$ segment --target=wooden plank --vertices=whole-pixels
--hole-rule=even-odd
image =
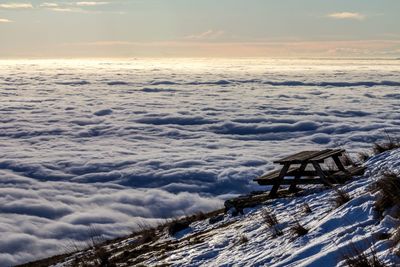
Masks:
[[[323,180],[325,185],[331,185],[327,180],[325,175],[319,164],[317,162],[313,161],[312,163],[315,169],[318,174],[319,177]]]
[[[344,171],[346,171],[346,169],[341,161],[339,157],[339,155],[333,155],[333,157],[332,155],[333,159],[339,170]]]
[[[263,175],[259,177],[254,179],[254,181],[256,181],[268,179],[274,179],[278,178],[281,171],[282,170],[276,170],[269,173]],[[286,174],[288,176],[295,175],[291,173],[298,172],[299,168],[298,166],[291,166],[288,170]]]
[[[275,183],[272,188],[269,195],[270,196],[272,197],[275,196],[279,188],[282,181],[287,173],[288,169],[289,169],[291,164],[290,163],[286,163],[283,167],[280,173],[278,178],[276,179]]]
[[[353,176],[356,175],[363,175],[367,167],[365,166],[353,166],[347,169],[347,171],[349,171]]]
[[[327,150],[315,151],[304,151],[291,155],[279,160],[274,161],[274,163],[280,164],[284,164],[289,162],[292,164],[301,164],[301,163],[310,159],[316,157],[321,154],[331,151],[330,149],[325,149]]]
[[[347,168],[346,167],[345,171],[339,171],[334,173],[330,175],[329,176],[330,179],[345,180],[349,179],[353,176],[358,175],[363,175],[366,168],[367,167],[361,166],[351,166]]]
[[[342,153],[346,151],[342,149],[334,149],[336,150],[332,150],[326,151],[323,153],[314,157],[309,159],[310,161],[314,161],[319,162],[324,160],[328,158],[336,155],[338,156],[342,154]]]
[[[295,175],[293,180],[289,188],[290,193],[291,192],[295,192],[296,190],[296,184],[300,178],[301,178],[306,167],[308,163],[302,163],[299,169],[297,174]]]
[[[320,151],[302,151],[297,153],[296,153],[285,157],[281,159],[274,161],[274,163],[278,163],[281,164],[286,162],[291,161],[294,159],[302,158],[306,156],[312,155],[316,155],[314,154]]]
[[[305,185],[322,184],[326,184],[324,183],[326,182],[319,178],[301,178],[295,183],[298,184]],[[275,184],[275,180],[265,180],[258,183],[261,185],[273,185]],[[280,184],[281,185],[292,185],[293,181],[293,179],[283,179]]]
[[[304,170],[301,174],[302,177],[312,176],[310,177],[318,176],[318,173],[314,170]],[[328,174],[326,175],[332,174],[337,172],[339,170],[323,170],[324,174]],[[295,176],[299,174],[300,174],[299,170],[295,170],[289,174],[291,175],[289,176]]]
[[[313,177],[318,176],[318,173],[314,170],[304,170],[300,173],[300,167],[298,166],[291,166],[287,172],[285,177],[295,177],[299,175],[302,177]],[[266,180],[273,180],[278,178],[279,176],[280,170],[276,170],[254,179],[253,180],[253,181],[258,182]],[[329,175],[331,175],[338,172],[338,170],[323,170],[324,174]]]

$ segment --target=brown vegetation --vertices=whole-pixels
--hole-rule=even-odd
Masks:
[[[388,134],[386,134],[386,140],[382,142],[375,142],[373,147],[373,151],[375,155],[376,154],[382,153],[386,151],[392,150],[398,148],[400,148],[400,141],[397,139],[392,137]]]
[[[262,212],[262,216],[264,220],[268,227],[272,229],[272,232],[274,237],[283,235],[283,232],[278,225],[279,223],[278,219],[277,219],[276,215],[267,209],[264,209]]]
[[[335,198],[333,200],[334,203],[336,208],[341,206],[351,200],[351,199],[350,195],[346,192],[340,189],[336,189],[335,187]]]
[[[362,152],[358,152],[358,159],[362,162],[366,162],[371,156],[368,152],[364,151],[360,151]]]
[[[372,190],[375,191],[379,191],[378,197],[375,203],[375,210],[382,214],[385,210],[394,206],[400,207],[400,178],[398,174],[391,172],[387,172],[382,175],[382,177],[373,185]]]
[[[302,236],[307,234],[309,230],[302,226],[299,222],[299,221],[296,220],[294,224],[291,227],[291,229],[292,233],[297,235],[298,236]]]
[[[302,212],[306,214],[308,214],[312,213],[312,210],[310,206],[306,203],[305,202],[302,206]]]
[[[377,256],[375,251],[371,249],[371,252],[369,256],[366,252],[359,249],[353,244],[348,254],[344,255],[343,258],[345,262],[348,267],[386,267],[386,265],[382,262],[381,262]]]
[[[353,159],[348,153],[344,153],[340,158],[341,161],[344,166],[355,166],[357,165],[355,161]]]
[[[243,234],[242,234],[239,239],[239,244],[244,244],[248,242],[249,240],[247,236]]]

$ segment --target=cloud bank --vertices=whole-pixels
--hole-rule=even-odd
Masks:
[[[399,134],[399,88],[398,61],[338,60],[325,61],[305,60],[298,61],[241,59],[237,60],[149,60],[116,61],[0,61],[0,143],[2,154],[0,158],[0,265],[8,266],[65,251],[74,243],[83,244],[90,236],[90,229],[95,227],[106,239],[130,233],[140,225],[158,223],[170,217],[215,209],[222,206],[223,200],[234,195],[260,189],[251,179],[273,168],[272,160],[298,150],[341,146],[349,150],[366,149],[373,142],[383,140],[387,131],[395,136]]]
[[[63,44],[61,53],[65,54],[67,52],[68,56],[82,57],[112,55],[116,57],[139,56],[148,57],[154,56],[165,57],[234,57],[239,55],[249,57],[294,57],[299,58],[300,56],[309,57],[370,57],[398,57],[400,49],[400,40],[386,40],[382,39],[374,40],[322,41],[276,41],[260,40],[252,42],[226,41],[209,39],[205,38],[200,35],[194,35],[187,39],[182,39],[173,41],[135,42],[120,40],[110,40],[91,42],[67,43]]]

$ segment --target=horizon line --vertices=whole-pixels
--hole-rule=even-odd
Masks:
[[[277,57],[271,56],[147,56],[115,57],[104,57],[100,56],[96,57],[43,57],[28,56],[30,57],[0,57],[0,61],[19,61],[50,60],[100,60],[132,60],[155,59],[256,59],[287,60],[400,60],[400,57],[375,57],[353,56],[327,56],[323,57],[321,56],[303,56],[299,57],[293,56],[275,56]]]

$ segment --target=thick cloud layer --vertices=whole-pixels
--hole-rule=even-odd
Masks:
[[[274,167],[271,162],[275,158],[304,149],[341,146],[352,151],[368,148],[371,142],[378,141],[386,135],[385,131],[394,135],[399,133],[400,61],[334,61],[216,60],[134,60],[117,62],[39,61],[0,61],[0,144],[2,153],[0,159],[0,265],[11,265],[65,251],[72,245],[89,239],[93,228],[107,238],[127,234],[141,225],[155,223],[169,217],[210,210],[221,206],[224,198],[258,188],[251,179]]]

